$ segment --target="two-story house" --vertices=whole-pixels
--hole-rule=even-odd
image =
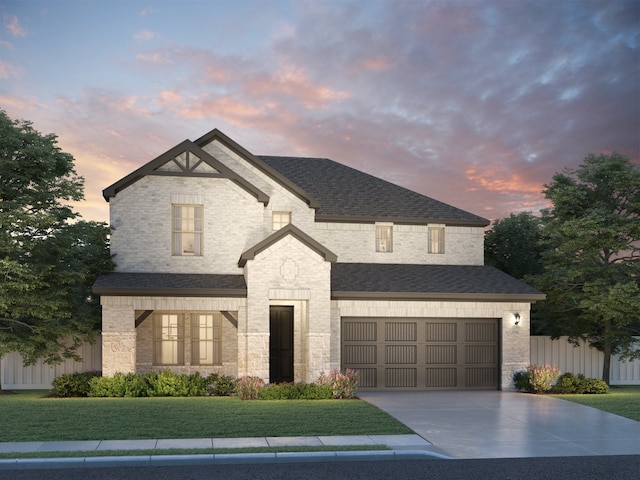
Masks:
[[[93,286],[102,303],[103,374],[170,369],[179,372],[218,372],[237,376],[256,375],[270,382],[312,382],[323,370],[353,368],[360,371],[361,388],[396,389],[497,389],[510,387],[512,372],[529,364],[529,315],[531,302],[545,298],[539,291],[483,263],[483,243],[485,219],[327,159],[255,156],[219,131],[214,130],[195,141],[185,141],[103,190],[110,207],[111,243],[117,271],[100,277]]]

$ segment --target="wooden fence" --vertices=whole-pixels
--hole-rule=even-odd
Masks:
[[[530,358],[531,362],[539,365],[548,364],[557,366],[562,373],[569,372],[575,374],[582,374],[587,377],[602,378],[604,355],[584,342],[580,346],[575,347],[567,341],[567,337],[561,337],[555,341],[546,336],[532,336],[530,340],[531,348]],[[640,385],[640,360],[624,362],[614,355],[611,362],[610,377],[610,385]]]
[[[52,389],[51,382],[58,376],[62,374],[101,370],[102,358],[102,348],[100,336],[93,345],[86,344],[81,347],[78,352],[83,361],[79,362],[67,360],[57,365],[48,365],[40,361],[30,366],[23,366],[22,359],[18,353],[13,352],[0,359],[0,377],[2,389],[12,389],[16,390],[23,389]]]
[[[79,353],[83,360],[82,362],[66,361],[56,366],[52,366],[39,362],[32,366],[24,367],[20,356],[14,352],[0,359],[0,380],[3,389],[51,389],[51,383],[55,377],[63,374],[96,370],[101,370],[101,343],[99,337],[95,344],[83,346]],[[601,378],[603,362],[603,354],[585,344],[575,347],[568,343],[565,336],[555,340],[542,336],[531,336],[531,363],[556,365],[562,372],[581,373],[588,377]],[[612,358],[611,379],[611,385],[640,385],[640,360],[629,362],[622,362],[616,357]]]

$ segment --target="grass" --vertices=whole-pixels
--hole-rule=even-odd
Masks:
[[[0,442],[86,440],[202,438],[333,435],[409,434],[413,432],[407,427],[373,405],[360,400],[268,401],[242,401],[234,397],[140,398],[46,398],[46,391],[16,391],[16,394],[0,395]]]
[[[552,395],[558,398],[596,408],[611,413],[638,421],[640,421],[640,385],[634,385],[632,386],[611,386],[609,394],[597,395]]]

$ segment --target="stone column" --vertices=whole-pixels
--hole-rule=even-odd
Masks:
[[[136,370],[136,346],[135,313],[133,306],[110,306],[103,303],[102,322],[102,370],[103,376],[113,376],[116,372],[127,373],[134,373]]]

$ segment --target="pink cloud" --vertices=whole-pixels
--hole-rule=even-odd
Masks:
[[[27,34],[26,30],[21,26],[17,16],[14,15],[4,14],[5,25],[7,29],[13,36],[18,37],[25,37]]]
[[[156,32],[151,31],[147,30],[141,30],[134,35],[134,39],[137,41],[142,42],[150,41],[155,39],[159,37],[160,35]]]

